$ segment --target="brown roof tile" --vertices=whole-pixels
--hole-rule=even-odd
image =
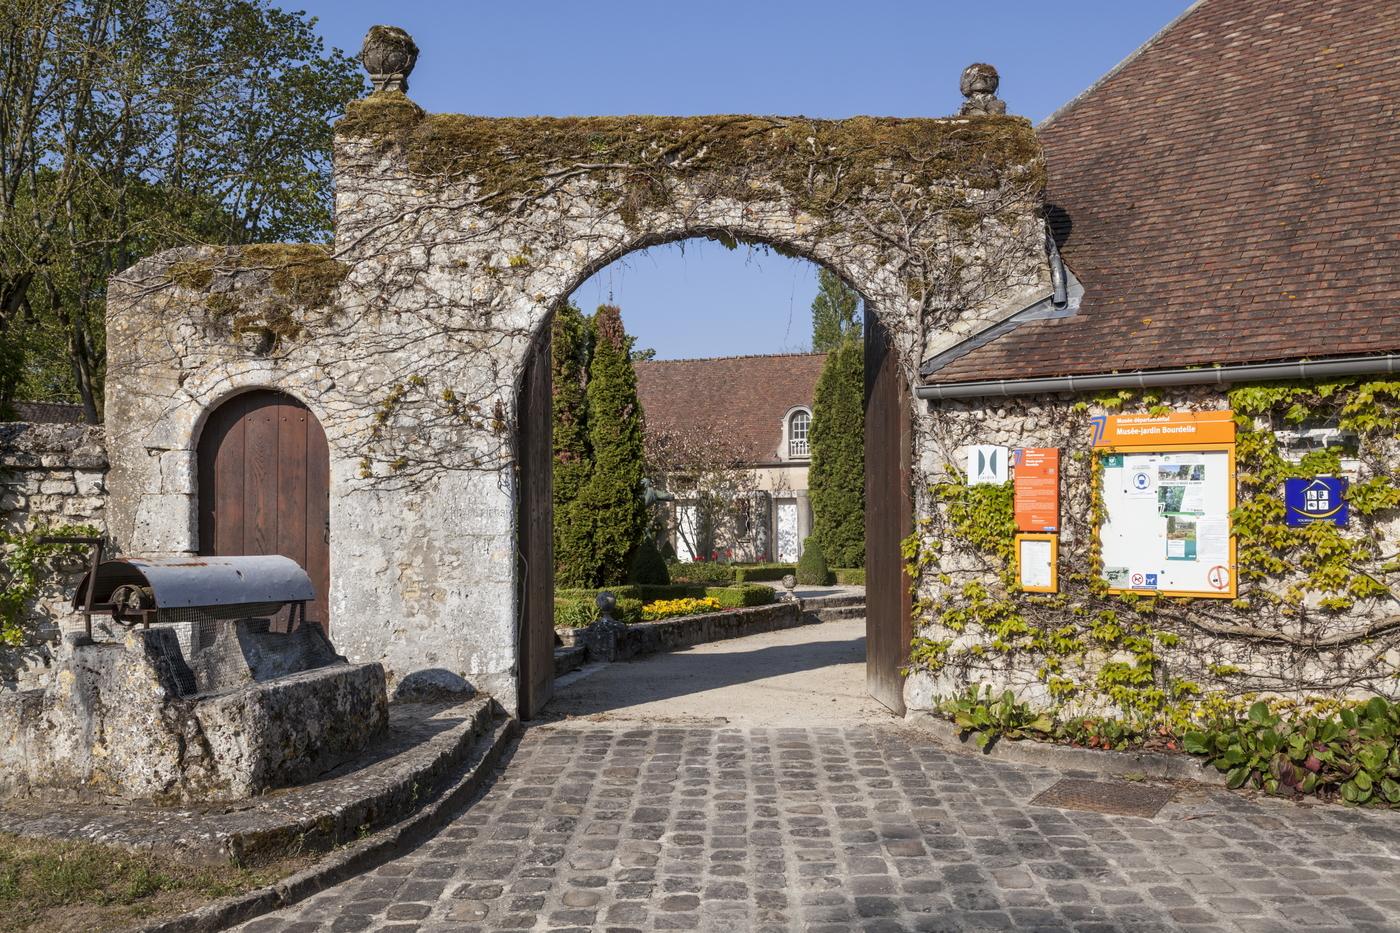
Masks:
[[[697,429],[720,432],[736,452],[743,452],[749,462],[756,465],[783,462],[778,454],[783,438],[783,418],[795,407],[812,405],[815,388],[826,354],[791,354],[682,360],[636,362],[639,395],[649,432],[681,432]]]
[[[1392,0],[1203,0],[1116,70],[1039,128],[1049,167],[1047,202],[1063,255],[1087,291],[1075,317],[1028,323],[933,374],[932,382],[958,382],[1400,351],[1400,17]]]

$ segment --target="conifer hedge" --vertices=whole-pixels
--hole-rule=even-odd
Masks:
[[[593,460],[592,470],[578,501],[592,526],[592,572],[590,585],[607,586],[627,579],[632,554],[642,538],[647,522],[642,487],[644,455],[642,413],[638,397],[636,373],[629,356],[630,347],[617,306],[600,305],[593,319],[593,348],[586,391],[588,438]]]
[[[842,340],[826,359],[815,392],[811,433],[811,465],[809,475],[809,493],[813,514],[813,537],[819,544],[830,566],[860,568],[865,565],[864,414],[864,346],[858,334]]]
[[[582,506],[581,497],[590,476],[592,460],[588,435],[586,384],[592,338],[590,322],[576,306],[568,305],[556,312],[552,324],[552,357],[554,554],[556,586],[562,588],[590,586],[593,581],[592,524],[588,511]]]

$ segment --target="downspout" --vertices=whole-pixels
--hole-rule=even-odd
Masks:
[[[1285,363],[1231,365],[1192,369],[1177,369],[1014,380],[992,380],[964,383],[917,386],[914,394],[920,399],[934,400],[1013,396],[1168,386],[1215,385],[1249,382],[1320,379],[1346,376],[1400,373],[1400,354],[1383,355]]]

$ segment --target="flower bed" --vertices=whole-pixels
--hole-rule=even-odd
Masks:
[[[654,621],[666,618],[718,611],[721,607],[719,601],[712,597],[682,597],[684,598],[658,600],[642,605],[642,621]]]

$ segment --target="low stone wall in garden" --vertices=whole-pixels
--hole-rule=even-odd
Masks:
[[[797,602],[784,601],[768,605],[681,616],[662,620],[629,624],[618,638],[618,658],[623,659],[685,648],[700,644],[790,628],[809,623]],[[558,629],[558,634],[566,648],[582,643],[584,629]]]
[[[18,577],[27,573],[14,556],[26,533],[42,528],[56,531],[81,525],[105,532],[107,458],[102,427],[79,424],[0,423],[0,586],[13,597],[29,586]],[[16,639],[0,637],[0,689],[41,687],[49,682],[62,626],[77,623],[68,605],[79,575],[43,573],[31,598],[23,598],[12,610],[8,602],[0,605],[0,631],[19,631]]]

